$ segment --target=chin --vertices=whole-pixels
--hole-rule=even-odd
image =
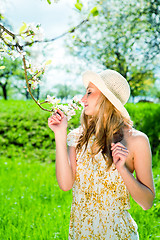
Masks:
[[[85,115],[90,116],[91,116],[93,115],[94,114],[88,111],[85,111]]]

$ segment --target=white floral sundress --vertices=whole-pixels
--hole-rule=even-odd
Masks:
[[[119,173],[114,164],[112,164],[111,168],[107,171],[106,163],[100,151],[92,160],[90,150],[94,140],[94,136],[92,136],[89,141],[86,151],[83,154],[83,150],[77,154],[77,159],[76,176],[72,191],[73,199],[71,209],[69,232],[68,240],[78,240],[85,239],[104,240],[108,239],[115,240],[138,240],[139,238],[137,230],[137,225],[130,215],[127,211],[130,207],[129,193]],[[68,134],[67,139],[68,146],[76,146],[79,137],[81,132],[81,127],[73,130]]]

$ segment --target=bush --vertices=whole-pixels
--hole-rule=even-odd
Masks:
[[[151,147],[153,154],[160,150],[160,108],[160,104],[148,103],[139,103],[135,104],[127,104],[127,106],[126,107],[130,115],[133,122],[135,128],[143,132],[148,136],[150,141]]]
[[[51,113],[43,111],[31,100],[25,101],[14,100],[10,100],[6,101],[2,100],[0,102],[1,107],[0,110],[0,137],[1,153],[12,154],[7,148],[12,148],[13,145],[17,147],[17,154],[20,153],[19,148],[22,148],[26,154],[34,149],[34,154],[38,156],[42,160],[48,159],[51,154],[55,153],[55,144],[54,133],[49,129],[48,124],[48,118]],[[155,153],[160,149],[159,145],[160,141],[160,105],[151,103],[142,103],[134,104],[128,103],[126,107],[130,114],[134,124],[135,128],[147,134],[148,135],[153,153]],[[77,111],[77,115],[73,117],[70,121],[68,125],[68,129],[72,129],[76,127],[80,124],[80,113],[81,112]]]

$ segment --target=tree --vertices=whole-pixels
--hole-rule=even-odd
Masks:
[[[31,87],[35,88],[40,81],[40,76],[44,73],[46,65],[50,64],[48,60],[47,62],[35,67],[30,64],[27,58],[29,57],[27,53],[28,46],[33,46],[34,44],[48,42],[52,42],[68,34],[75,32],[75,30],[79,28],[82,24],[87,22],[89,18],[85,18],[87,19],[82,20],[78,25],[73,27],[68,31],[55,38],[51,39],[43,39],[42,41],[42,34],[40,25],[30,24],[23,23],[23,24],[19,30],[19,33],[15,33],[7,28],[2,24],[0,22],[0,46],[1,50],[9,54],[14,56],[15,53],[19,54],[18,55],[22,60],[24,68],[24,73],[27,87],[30,94],[32,98],[39,107],[43,110],[51,112],[49,111],[51,110],[46,109],[41,106],[44,102],[40,103],[40,102],[36,100],[31,91]],[[78,2],[74,5],[79,8],[81,5],[78,0],[76,1]],[[1,64],[0,68],[1,70],[5,68],[5,64],[3,67]],[[91,16],[95,12],[94,10],[90,12]],[[29,70],[31,74],[31,78],[29,75]],[[52,2],[47,0],[49,4]],[[53,2],[57,2],[56,0]]]
[[[4,65],[5,67],[4,69],[0,69],[0,86],[2,89],[4,99],[7,100],[8,96],[8,89],[11,87],[14,80],[23,81],[23,86],[25,83],[24,79],[24,75],[21,65],[22,67],[22,65],[21,61],[17,59],[13,60],[11,58],[7,57],[2,57],[0,60],[0,65]],[[17,85],[18,87],[18,84]]]
[[[77,86],[78,87],[72,88],[74,87],[69,84],[56,84],[54,87],[54,89],[57,89],[55,90],[53,90],[52,93],[49,91],[45,94],[53,94],[51,95],[55,94],[56,97],[61,99],[62,100],[69,100],[67,99],[72,98],[76,95],[83,94],[83,90]]]
[[[104,69],[109,68],[113,69],[119,72],[130,82],[131,88],[131,93],[133,97],[141,93],[141,91],[146,89],[146,84],[149,85],[155,81],[153,70],[153,63],[151,59],[146,56],[146,49],[148,46],[146,42],[146,36],[148,31],[150,31],[147,18],[144,12],[145,5],[145,1],[131,0],[123,0],[125,1],[115,0],[108,1],[102,0],[100,1],[96,0],[88,3],[89,9],[94,3],[94,5],[98,4],[97,7],[99,13],[96,18],[91,19],[90,21],[72,36],[72,40],[68,38],[67,45],[71,53],[79,56],[95,63],[101,63],[104,67]],[[81,13],[86,15],[85,10]]]
[[[157,57],[159,57],[160,51],[160,0],[153,0],[149,1],[147,0],[144,2],[146,2],[144,10],[144,14],[145,14],[148,21],[148,23],[150,31],[148,31],[148,36],[146,39],[147,44],[150,46],[146,51],[146,55],[148,55],[148,58],[152,58],[153,59]]]

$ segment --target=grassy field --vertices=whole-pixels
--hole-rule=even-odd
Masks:
[[[59,189],[56,179],[55,172],[55,147],[53,134],[47,127],[47,121],[48,113],[41,114],[39,110],[30,102],[7,102],[1,101],[0,120],[0,173],[1,177],[0,182],[0,240],[20,240],[24,239],[39,240],[60,239],[67,240],[69,227],[69,221],[72,198],[72,191],[64,192]],[[159,172],[160,166],[158,150],[153,157],[153,171],[156,190],[156,196],[153,207],[149,210],[145,211],[140,207],[131,199],[131,208],[130,213],[138,225],[140,238],[142,240],[152,239],[153,240],[160,239],[160,183]],[[72,121],[69,127],[73,127],[74,123]]]
[[[72,191],[64,192],[59,189],[55,175],[55,163],[41,163],[35,159],[25,160],[22,158],[13,158],[9,159],[3,156],[0,162],[1,176],[0,187],[1,191],[0,200],[0,240],[10,240],[33,239],[31,240],[62,239],[67,240],[69,225],[70,209],[72,198]],[[153,206],[150,210],[144,211],[132,200],[130,213],[137,223],[139,229],[140,239],[146,240],[149,239],[155,240],[160,238],[159,223],[159,214],[158,200],[160,196],[158,192],[160,188],[159,173],[159,168],[154,169],[154,178],[157,191],[157,195]]]
[[[23,239],[31,239],[35,240],[42,239],[67,239],[69,222],[69,217],[71,197],[71,192],[64,192],[59,189],[55,177],[55,173],[54,164],[46,164],[35,161],[31,163],[22,159],[9,160],[4,157],[1,161],[1,179],[0,186],[1,190],[0,205],[0,239],[12,239],[16,240]]]

